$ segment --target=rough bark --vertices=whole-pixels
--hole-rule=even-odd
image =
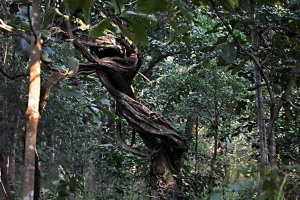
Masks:
[[[138,50],[130,41],[126,40],[117,41],[113,36],[106,36],[96,40],[80,39],[75,39],[74,44],[91,63],[86,65],[80,65],[78,72],[81,73],[95,72],[98,76],[102,83],[107,89],[111,95],[116,101],[116,110],[117,114],[125,118],[130,125],[137,131],[148,149],[148,152],[139,152],[135,149],[131,149],[127,144],[127,149],[133,153],[143,156],[145,155],[150,156],[154,159],[154,165],[157,176],[156,187],[162,198],[170,192],[173,193],[168,197],[175,199],[179,196],[179,191],[175,180],[173,174],[179,172],[179,165],[180,159],[185,149],[185,146],[181,137],[164,116],[158,112],[154,112],[136,100],[133,92],[131,88],[131,83],[139,68],[139,63]],[[87,49],[86,46],[92,47],[90,53]]]
[[[33,0],[32,4],[31,21],[33,35],[31,44],[32,48],[30,56],[30,74],[29,81],[30,79],[29,91],[28,106],[26,112],[27,119],[26,128],[26,134],[25,157],[25,163],[24,174],[23,189],[22,198],[28,200],[32,200],[36,194],[34,194],[35,171],[36,165],[35,158],[36,160],[36,142],[37,128],[40,115],[39,112],[40,88],[40,51],[41,47],[40,40],[41,8],[41,4],[40,0]]]
[[[261,165],[265,165],[267,162],[268,157],[267,156],[268,152],[267,151],[267,146],[265,129],[264,116],[263,98],[262,87],[258,87],[262,84],[262,77],[260,71],[260,66],[255,62],[253,62],[253,68],[255,85],[258,86],[256,90],[256,96],[257,118],[257,124],[259,137],[260,147],[260,159]],[[258,44],[259,38],[258,31],[258,27],[254,24],[255,25],[251,25],[251,34],[253,54],[257,55],[258,56]],[[250,20],[251,18],[254,22],[255,20],[255,9],[256,1],[254,0],[249,0]],[[258,60],[258,57],[255,58]]]
[[[259,185],[258,189],[259,195],[263,195],[263,189],[262,187],[265,174],[266,165],[268,164],[268,152],[267,135],[265,130],[264,113],[264,108],[263,103],[264,105],[263,92],[262,87],[259,86],[262,85],[262,74],[263,72],[260,65],[259,66],[258,49],[258,44],[259,38],[258,29],[257,25],[253,24],[252,26],[251,24],[251,36],[253,53],[254,59],[252,63],[253,67],[254,78],[255,86],[257,87],[256,92],[256,96],[257,118],[257,123],[258,133],[260,152],[260,169],[259,173],[260,177],[259,181]],[[249,5],[249,11],[250,9],[249,17],[254,23],[255,21],[255,16],[256,12],[255,10],[256,4],[256,0],[250,0],[248,1]]]

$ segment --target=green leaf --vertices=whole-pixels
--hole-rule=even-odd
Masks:
[[[101,106],[97,105],[96,108],[98,108],[100,110],[109,117],[114,120],[119,122],[123,120],[122,119],[112,112],[105,108]],[[90,109],[93,113],[95,111],[89,106],[88,105],[89,111]],[[93,114],[97,115],[96,113]]]
[[[139,13],[131,11],[126,11],[126,12],[121,15],[121,16],[126,18],[130,17],[133,18],[140,19],[147,22],[148,21],[149,23],[154,22],[156,23],[157,21],[157,17],[156,19],[155,15],[151,14]]]
[[[228,35],[224,35],[226,36],[222,36],[218,37],[218,39],[214,45],[216,46],[223,43],[227,42]]]
[[[71,56],[69,57],[67,57],[67,66],[70,70],[71,69],[78,66],[79,62],[75,57]]]
[[[140,23],[136,20],[128,19],[128,24],[129,22],[130,27],[132,30],[133,37],[133,41],[138,44],[141,44],[142,46],[146,46],[148,42],[147,33],[145,28],[143,24]]]
[[[126,27],[122,24],[118,22],[116,22],[116,23],[124,35],[134,42],[136,44],[140,44],[144,46],[148,43],[148,40],[146,30],[143,24],[142,24],[135,20],[131,19],[126,19],[126,20],[128,24],[128,28]],[[130,28],[130,31],[127,29]]]
[[[125,4],[124,0],[111,0],[111,3],[114,9],[116,15],[117,15],[121,14],[124,9]]]
[[[229,0],[223,0],[221,1],[220,2],[221,6],[227,11],[232,12],[234,11],[234,9],[230,3]]]
[[[110,22],[112,21],[108,18],[107,18],[103,20],[98,24],[92,27],[89,31],[89,37],[93,38],[97,38],[102,35],[104,31],[110,27]]]
[[[235,9],[239,7],[239,0],[229,0],[229,3],[232,8]]]
[[[131,40],[135,40],[134,39],[132,35],[128,29],[123,24],[118,21],[116,21],[116,23],[119,28],[123,34]]]
[[[215,46],[205,46],[201,48],[200,47],[200,51],[205,53],[212,52],[215,48]]]
[[[148,13],[159,12],[164,12],[166,11],[168,7],[168,2],[169,4],[170,0],[138,0],[137,5],[137,10],[140,12]]]
[[[204,33],[206,34],[210,34],[219,32],[220,24],[221,23],[218,23],[216,24],[209,30]]]
[[[248,0],[239,0],[239,8],[243,10],[248,11],[249,7],[248,4]]]
[[[194,15],[192,14],[188,8],[188,6],[185,2],[181,0],[177,0],[176,2],[180,10],[180,11],[182,14],[190,24],[193,22]]]
[[[90,22],[90,9],[93,3],[93,1],[91,0],[83,0],[85,1],[77,0],[65,0],[64,2],[66,6],[71,13],[77,12],[77,9],[81,9],[82,10],[85,22],[88,23]]]
[[[225,61],[229,63],[233,63],[235,61],[236,57],[236,49],[234,44],[230,43],[229,43],[225,45],[224,45],[221,50],[221,56]]]
[[[49,24],[51,24],[54,17],[56,13],[56,11],[54,9],[50,8],[51,9],[47,9],[45,14],[44,15],[43,25],[45,29],[46,29]]]
[[[86,23],[90,23],[90,10],[93,4],[93,1],[91,0],[83,0],[85,1],[80,1],[81,3],[82,8],[84,17]]]
[[[76,9],[80,8],[80,0],[64,0],[65,6],[68,8],[69,12],[74,13]]]
[[[186,36],[183,36],[182,41],[185,43],[186,47],[190,48],[192,46],[191,42],[191,38]]]

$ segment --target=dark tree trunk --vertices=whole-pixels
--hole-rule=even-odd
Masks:
[[[153,160],[154,171],[157,178],[155,184],[158,192],[162,198],[166,198],[177,199],[179,194],[179,190],[173,174],[179,173],[180,167],[180,160],[185,149],[185,146],[181,137],[168,121],[161,113],[151,111],[145,106],[136,100],[133,92],[131,88],[132,81],[139,69],[140,62],[137,49],[134,45],[127,41],[117,41],[113,36],[105,36],[96,40],[80,39],[75,39],[74,44],[88,60],[93,63],[84,65],[80,65],[78,73],[89,73],[96,72],[103,85],[107,88],[109,92],[116,102],[116,110],[117,114],[125,118],[130,125],[135,129],[142,139],[148,150],[147,152],[142,152],[131,148],[122,141],[122,146],[133,153],[143,156],[151,156]],[[95,57],[87,50],[85,46],[92,46],[91,51],[98,56]]]
[[[252,66],[253,64],[254,80],[256,88],[257,86],[256,93],[256,97],[257,117],[257,121],[258,135],[260,151],[260,169],[259,194],[262,195],[263,193],[262,182],[263,184],[263,179],[265,175],[265,170],[266,166],[268,163],[268,154],[267,139],[267,135],[265,130],[264,113],[264,108],[263,104],[264,104],[262,87],[260,87],[262,83],[262,72],[260,68],[261,66],[258,65],[259,61],[258,54],[258,40],[259,42],[258,27],[255,25],[251,25],[251,32],[252,46],[254,57],[257,61],[256,63],[253,59],[253,61]],[[256,13],[255,8],[256,4],[256,0],[250,0],[248,1],[249,5],[249,11],[250,9],[249,18],[254,21],[255,21],[255,15]]]

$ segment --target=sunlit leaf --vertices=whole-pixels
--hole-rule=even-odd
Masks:
[[[239,0],[229,0],[229,3],[231,7],[235,9],[239,7]]]

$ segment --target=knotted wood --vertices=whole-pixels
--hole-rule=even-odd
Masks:
[[[87,38],[74,40],[74,45],[91,64],[83,64],[79,65],[78,73],[83,74],[95,72],[102,83],[107,89],[116,102],[116,111],[118,115],[124,117],[128,123],[138,132],[149,152],[139,152],[135,149],[130,152],[143,156],[147,155],[153,157],[156,173],[165,178],[157,181],[156,185],[160,191],[174,190],[177,186],[171,174],[179,172],[179,162],[185,149],[185,146],[181,137],[165,117],[161,113],[152,111],[147,107],[136,100],[131,85],[134,77],[138,72],[140,65],[140,61],[137,48],[128,40],[118,40],[111,36],[103,36],[96,40],[92,40]],[[125,142],[122,141],[123,147]],[[128,151],[129,146],[126,146]]]

